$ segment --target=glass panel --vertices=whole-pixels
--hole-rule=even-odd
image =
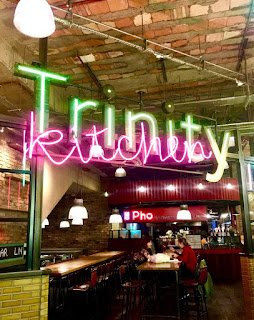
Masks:
[[[254,164],[248,163],[246,163],[246,167],[247,183],[247,190],[250,191],[254,190]]]
[[[4,173],[0,173],[0,185],[1,189],[0,200],[0,244],[19,243],[26,243],[27,239],[27,222],[28,218],[29,196],[30,185],[29,182],[30,176],[25,174],[24,181],[24,186],[22,182],[24,176],[20,174]]]
[[[1,191],[0,198],[0,210],[5,209],[9,210],[13,210],[28,211],[29,200],[30,184],[30,175],[26,175],[10,173],[4,173],[0,172],[0,187]]]
[[[250,219],[254,221],[254,192],[248,192],[249,206],[250,215]]]
[[[28,170],[30,169],[30,164],[28,160],[23,158],[23,141],[24,131],[6,127],[5,127],[0,129],[0,146],[1,150],[0,159],[0,234],[0,252],[2,253],[0,256],[0,272],[7,268],[11,268],[18,265],[23,265],[25,260],[27,238],[28,222],[29,199],[30,187],[30,175],[10,172],[4,172],[4,170]]]
[[[254,242],[254,192],[248,192],[249,206],[250,217],[251,223],[251,227],[252,239]]]
[[[254,135],[243,135],[241,139],[242,143],[242,147],[244,156],[253,156],[254,146]]]

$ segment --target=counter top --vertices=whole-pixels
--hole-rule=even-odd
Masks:
[[[238,248],[233,248],[235,249],[194,249],[195,252],[201,254],[212,254],[210,255],[215,254],[238,254],[242,252],[242,249]]]
[[[97,264],[120,256],[126,252],[122,251],[104,251],[106,252],[101,252],[88,256],[81,256],[77,259],[72,260],[50,265],[42,269],[45,270],[51,270],[51,276],[56,277],[60,277],[74,272],[83,269]]]

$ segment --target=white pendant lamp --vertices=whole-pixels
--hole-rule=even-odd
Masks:
[[[49,225],[49,220],[47,218],[43,220],[45,221],[42,222],[42,228],[45,229],[45,227]]]
[[[194,152],[192,156],[192,160],[194,163],[198,163],[203,161],[204,160],[204,156],[203,158],[202,154],[198,154]]]
[[[86,219],[88,218],[88,214],[87,210],[84,206],[83,203],[83,199],[75,199],[74,201],[74,205],[70,208],[68,219]]]
[[[123,221],[122,217],[119,213],[119,210],[118,209],[114,209],[113,208],[112,213],[109,219],[109,223],[123,223]]]
[[[83,225],[83,219],[81,218],[74,218],[72,221],[72,225]]]
[[[192,219],[191,214],[191,213],[188,209],[188,205],[184,204],[186,205],[182,205],[181,204],[180,209],[177,214],[177,220],[190,220]]]
[[[45,38],[53,34],[55,30],[55,23],[53,13],[49,5],[46,0],[20,0],[16,8],[13,22],[18,31],[30,37],[37,38]]]
[[[104,152],[101,146],[99,145],[93,145],[92,147],[91,145],[90,152],[90,156],[95,157],[93,158],[98,158],[104,155]]]
[[[60,222],[60,228],[69,228],[70,226],[70,225],[69,221],[65,220],[64,220]]]
[[[125,177],[126,175],[126,170],[124,168],[120,167],[116,169],[115,173],[115,177]]]

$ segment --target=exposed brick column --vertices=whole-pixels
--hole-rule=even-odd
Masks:
[[[254,256],[241,256],[241,264],[242,280],[244,295],[245,305],[246,319],[250,320],[254,320]]]

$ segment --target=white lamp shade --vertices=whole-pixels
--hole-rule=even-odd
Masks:
[[[43,223],[45,226],[49,225],[49,220],[46,218],[43,222]]]
[[[115,173],[115,177],[125,177],[126,175],[126,170],[124,168],[120,167],[116,169]]]
[[[93,145],[94,146],[91,146],[90,150],[90,154],[92,157],[99,158],[102,154],[103,156],[104,152],[101,146],[99,145]]]
[[[35,38],[44,38],[49,36],[54,33],[55,29],[55,23],[53,13],[49,5],[46,0],[20,0],[16,8],[13,22],[16,28],[22,33],[28,36]]]
[[[74,201],[74,205],[70,208],[68,219],[86,219],[88,218],[88,214],[87,210],[83,205],[83,199],[75,199]]]
[[[81,218],[76,218],[72,220],[72,225],[83,225],[83,219]]]
[[[192,219],[191,214],[189,210],[179,210],[177,214],[177,219],[180,220],[190,220]]]
[[[203,154],[198,154],[194,152],[192,156],[192,161],[195,163],[202,162],[204,159],[205,158],[201,155]]]
[[[61,221],[60,224],[60,228],[69,228],[70,226],[70,225],[69,221],[63,220],[65,221]]]
[[[109,223],[121,223],[123,222],[122,217],[120,214],[112,214],[109,219]]]

